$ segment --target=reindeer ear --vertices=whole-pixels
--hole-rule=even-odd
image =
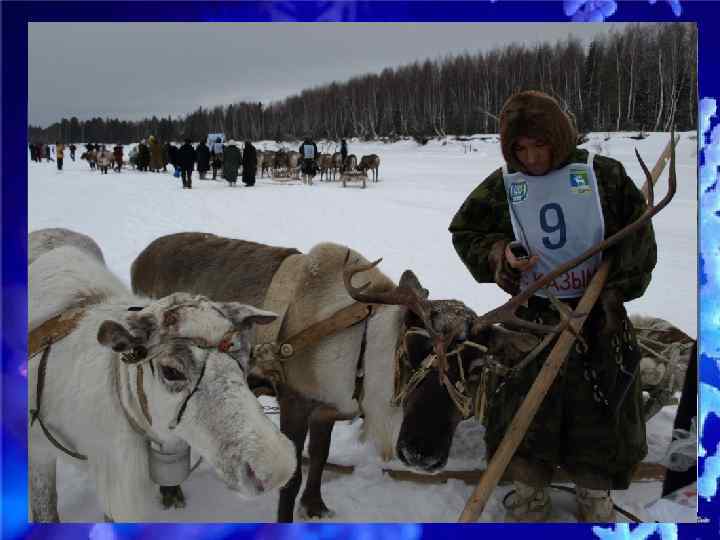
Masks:
[[[511,364],[520,359],[532,351],[540,342],[537,337],[529,333],[513,331],[495,325],[490,328],[490,342],[489,346],[492,351],[504,358],[512,361]]]
[[[406,270],[402,275],[400,279],[399,286],[402,287],[408,287],[418,292],[421,297],[427,299],[429,295],[429,291],[427,289],[423,288],[415,274],[410,270]]]
[[[97,335],[97,339],[100,344],[111,349],[116,352],[125,352],[131,350],[135,345],[135,340],[128,330],[120,324],[114,321],[106,320],[99,327]]]
[[[246,326],[248,327],[254,324],[263,325],[273,322],[278,316],[276,313],[259,309],[249,305],[237,302],[219,303],[220,310],[228,316],[235,327]]]

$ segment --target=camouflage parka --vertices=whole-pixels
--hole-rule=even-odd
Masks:
[[[481,283],[494,283],[493,273],[488,265],[488,254],[493,243],[499,240],[514,241],[514,237],[503,180],[502,169],[498,169],[484,180],[467,198],[452,220],[449,229],[452,234],[452,241],[456,251],[474,278]],[[616,288],[622,291],[623,300],[627,302],[641,296],[647,287],[657,260],[657,250],[652,223],[648,222],[642,229],[603,253],[603,259],[610,257],[612,262],[606,288]],[[594,159],[594,169],[599,185],[601,205],[605,223],[605,238],[609,237],[639,217],[647,209],[643,195],[626,173],[622,164],[612,158],[596,155]],[[571,155],[570,161],[585,163],[588,155],[587,150],[577,149]]]
[[[607,338],[599,338],[602,318],[599,302],[591,312],[583,328],[582,339],[577,341],[545,398],[508,468],[510,477],[532,485],[545,485],[550,482],[555,466],[560,465],[570,474],[576,484],[591,489],[627,489],[636,466],[647,453],[645,423],[642,411],[642,396],[638,366],[640,355],[633,328],[626,314],[620,332]],[[484,180],[467,198],[452,220],[449,228],[455,249],[474,278],[481,283],[491,283],[495,280],[487,260],[492,244],[499,240],[515,241],[501,168]],[[606,287],[619,289],[624,302],[640,297],[648,286],[658,256],[652,224],[648,223],[637,232],[603,253],[603,258],[611,257],[611,266]],[[592,162],[598,185],[607,238],[640,216],[646,208],[645,199],[617,160],[597,155]],[[516,411],[538,374],[549,352],[549,347],[514,378],[498,381],[489,399],[485,438],[489,455],[496,451]],[[545,299],[535,296],[518,313],[522,318],[555,325],[560,320],[553,306]],[[569,162],[586,162],[588,154],[586,150],[576,148],[570,152]]]

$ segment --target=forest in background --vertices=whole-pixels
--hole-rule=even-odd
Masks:
[[[580,131],[645,131],[694,130],[697,122],[697,27],[692,23],[639,23],[596,36],[586,47],[573,36],[555,43],[541,42],[532,46],[513,44],[484,52],[466,53],[417,62],[308,89],[283,100],[267,104],[242,102],[198,109],[181,118],[154,117],[136,121],[96,117],[87,121],[67,117],[45,128],[29,126],[30,141],[98,142],[130,144],[153,134],[161,140],[204,140],[208,133],[223,132],[229,140],[294,140],[304,137],[335,139],[357,137],[364,139],[425,138],[439,136],[498,132],[498,114],[505,100],[515,92],[532,88],[552,94],[574,117]]]

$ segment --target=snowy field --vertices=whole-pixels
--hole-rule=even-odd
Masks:
[[[63,172],[53,162],[29,163],[28,185],[29,231],[50,227],[66,227],[92,236],[103,250],[108,267],[130,286],[130,264],[146,245],[159,236],[182,231],[199,231],[308,251],[316,242],[331,241],[351,246],[371,260],[382,256],[381,270],[397,282],[404,269],[412,268],[433,298],[458,298],[480,314],[504,302],[508,297],[493,284],[476,284],[454,251],[447,228],[451,218],[473,188],[503,162],[497,137],[477,137],[471,142],[433,140],[423,147],[411,140],[388,144],[349,141],[350,151],[358,156],[375,152],[381,159],[379,184],[369,183],[367,189],[316,180],[313,186],[258,177],[256,186],[229,188],[224,181],[200,181],[195,171],[192,190],[182,190],[180,180],[167,173],[139,173],[131,169],[102,175],[80,160],[72,163],[66,150]],[[360,420],[336,424],[329,461],[355,465],[354,475],[325,471],[323,489],[326,504],[336,512],[335,521],[372,521],[455,522],[474,488],[457,479],[433,486],[397,481],[382,473],[382,467],[403,469],[401,462],[382,463],[372,450],[358,440]],[[696,134],[683,132],[677,150],[678,191],[672,203],[654,219],[659,261],[645,296],[626,305],[630,313],[665,318],[694,338],[697,334],[697,215]],[[227,490],[204,464],[183,485],[188,501],[186,510],[163,511],[158,503],[157,521],[275,521],[276,493],[248,501]],[[651,168],[669,140],[669,134],[656,133],[641,141],[629,139],[627,133],[595,133],[583,147],[619,159],[639,186],[645,181],[633,152],[636,147]],[[102,521],[102,514],[85,470],[64,461],[59,470],[60,517],[64,521]],[[485,465],[482,427],[471,420],[460,424],[447,469],[480,469]],[[671,437],[675,407],[665,407],[648,425],[649,462],[659,462]],[[629,491],[613,493],[617,505],[647,519],[643,506],[660,496],[660,482],[634,483]],[[553,521],[575,521],[575,505],[572,495],[553,490]],[[497,488],[480,521],[502,521],[501,500],[510,487]],[[666,172],[656,186],[657,200],[666,193]],[[275,143],[256,143],[258,149],[275,148]],[[320,150],[334,151],[334,145],[320,143]],[[687,521],[695,521],[695,513],[688,513]]]

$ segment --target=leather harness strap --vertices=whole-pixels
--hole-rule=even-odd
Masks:
[[[144,390],[144,378],[143,367],[141,364],[137,364],[136,378],[136,382],[138,398],[142,411],[149,425],[152,426],[152,420],[151,416],[149,412],[148,401],[147,396]]]
[[[372,313],[372,305],[356,302],[348,306],[341,309],[328,318],[314,324],[285,340],[280,347],[280,355],[282,360],[286,360],[295,354],[315,344],[323,338],[334,334],[340,331],[348,328],[369,318]]]
[[[357,363],[356,370],[355,386],[354,388],[353,397],[360,405],[364,396],[364,366],[365,364],[364,359],[367,346],[367,339],[368,321],[372,313],[363,322],[363,333],[360,350]]]
[[[329,317],[312,325],[278,344],[272,343],[261,343],[253,347],[252,354],[258,368],[271,382],[275,396],[278,392],[276,384],[285,382],[286,378],[284,364],[298,353],[318,343],[323,339],[360,323],[364,323],[363,334],[356,370],[356,379],[353,397],[360,401],[362,394],[364,357],[367,341],[367,322],[373,315],[374,305],[356,302],[339,310]]]
[[[87,456],[68,448],[55,438],[45,425],[40,414],[49,354],[53,343],[61,340],[69,335],[77,326],[79,322],[85,314],[86,305],[68,310],[50,319],[30,332],[28,339],[28,360],[42,352],[42,356],[39,362],[36,397],[36,408],[29,411],[31,416],[30,427],[37,420],[43,432],[49,441],[58,449],[70,456],[83,461],[87,460]],[[151,426],[152,423],[148,408],[147,397],[144,391],[142,366],[138,366],[136,382],[138,389],[138,396],[142,411]],[[135,431],[150,440],[156,441],[154,437],[149,436],[134,420],[123,406],[126,417]],[[143,307],[131,306],[127,311],[139,311]],[[116,387],[119,383],[119,375],[116,374]],[[122,402],[118,386],[118,399]]]
[[[28,333],[28,360],[42,352],[42,356],[39,363],[36,391],[36,408],[30,410],[30,427],[37,420],[43,432],[49,441],[57,448],[68,455],[79,460],[88,460],[86,456],[68,448],[55,438],[45,425],[40,415],[48,358],[53,343],[66,337],[76,328],[79,322],[85,314],[85,309],[78,307],[66,311],[46,321]]]
[[[38,370],[37,391],[36,399],[37,403],[36,409],[30,410],[31,419],[30,423],[31,427],[35,421],[38,421],[43,432],[50,442],[57,448],[70,456],[83,461],[87,460],[87,456],[74,451],[66,447],[56,439],[46,427],[40,416],[40,411],[42,399],[42,392],[44,385],[47,363],[52,342],[48,340],[45,345],[45,349],[41,358]]]
[[[28,336],[28,359],[32,358],[46,348],[50,343],[59,341],[71,333],[85,314],[85,310],[81,308],[75,308],[64,312],[48,320],[30,332]]]

